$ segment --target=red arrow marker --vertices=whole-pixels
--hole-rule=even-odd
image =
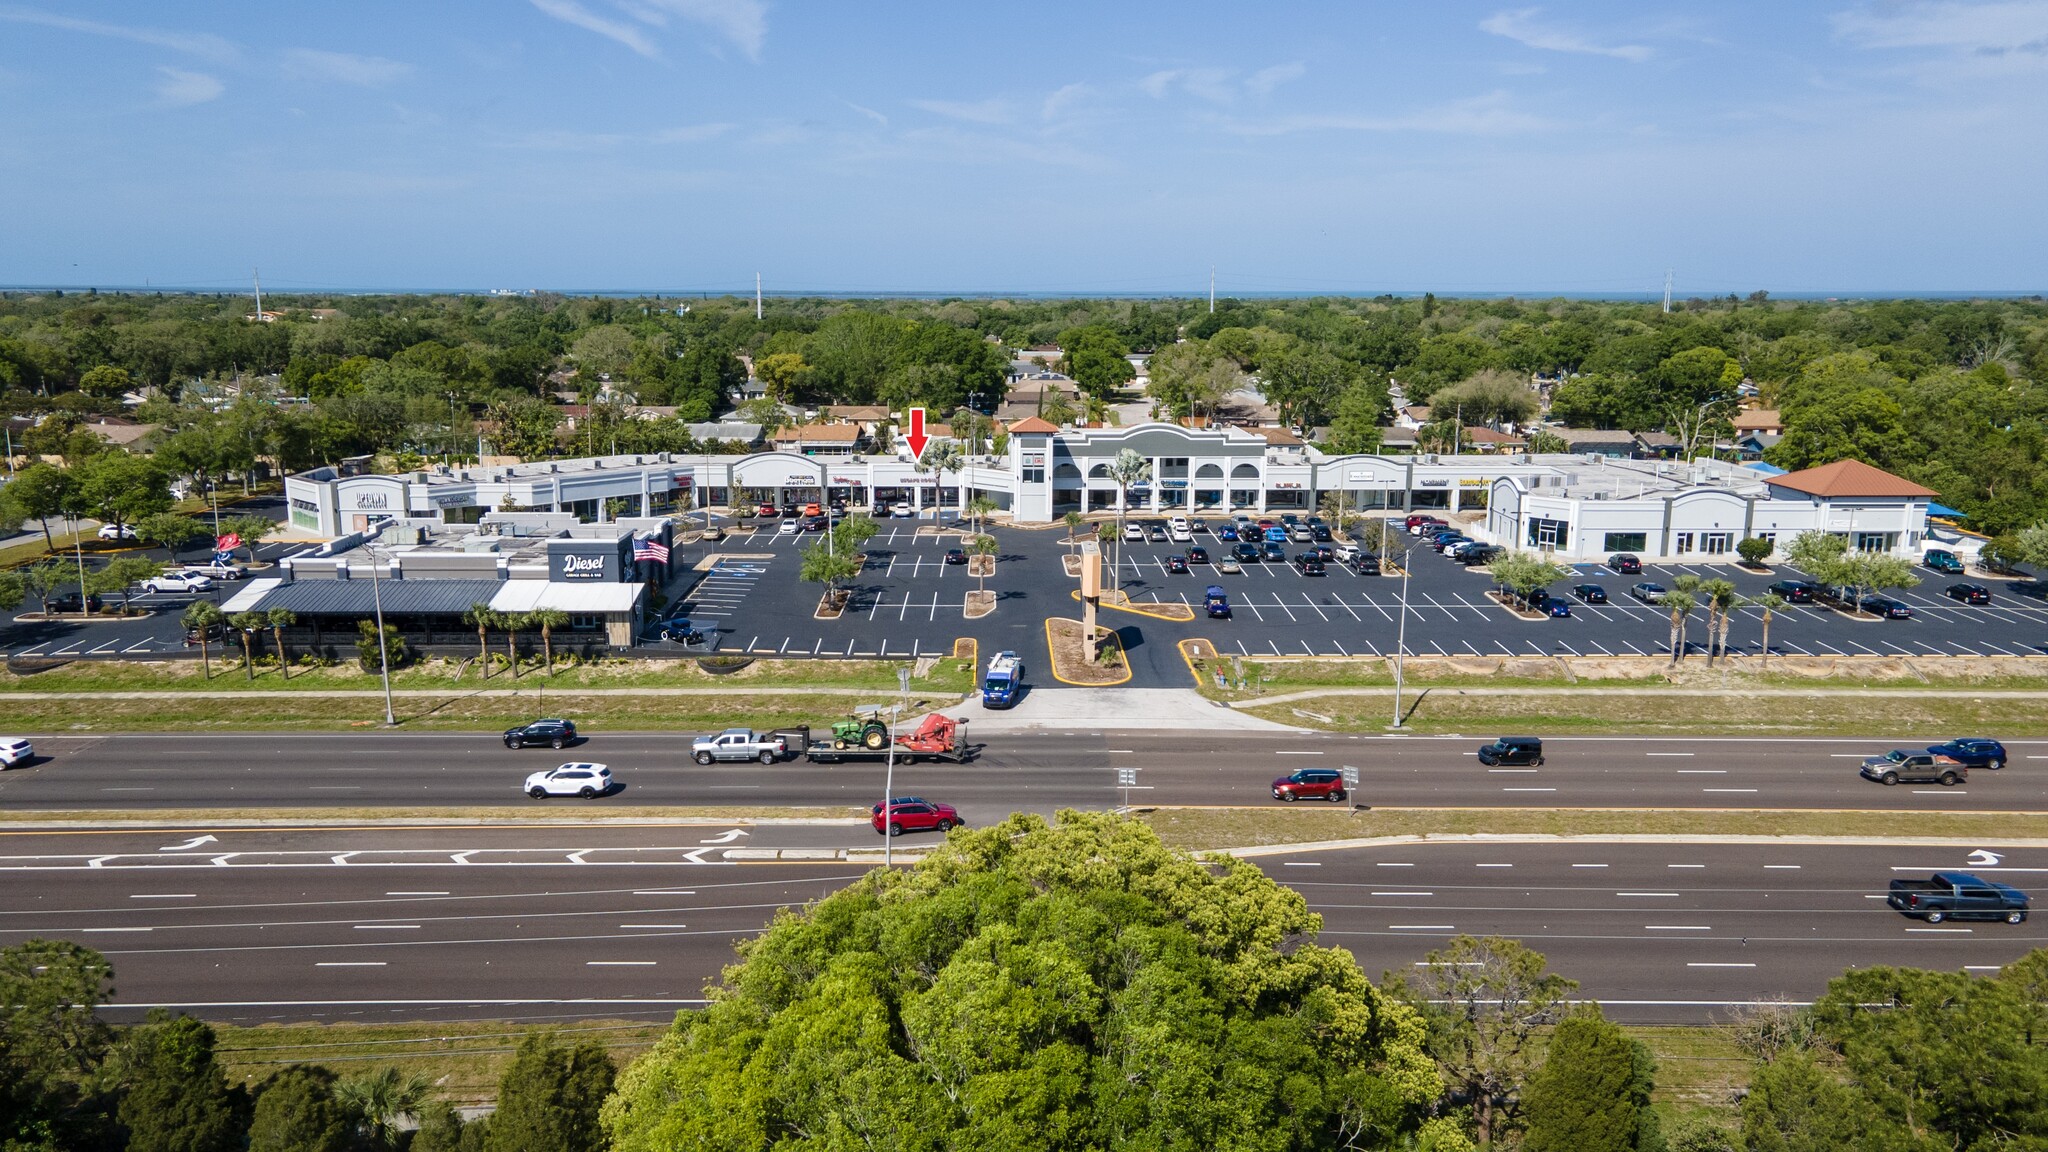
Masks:
[[[908,410],[909,420],[909,431],[905,437],[915,459],[920,458],[929,439],[924,430],[926,409],[922,407],[913,407]]]

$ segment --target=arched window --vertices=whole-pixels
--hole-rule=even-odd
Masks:
[[[1204,464],[1199,467],[1196,474],[1198,479],[1219,479],[1224,476],[1220,466],[1213,464]]]
[[[1077,466],[1069,462],[1062,462],[1055,467],[1055,479],[1076,479],[1081,476]]]
[[[1241,479],[1258,480],[1259,472],[1256,466],[1249,464],[1239,464],[1234,467],[1231,473],[1231,479]]]
[[[1091,467],[1088,473],[1088,478],[1093,479],[1101,479],[1105,480],[1110,479],[1110,474],[1107,465],[1103,463],[1098,463]]]

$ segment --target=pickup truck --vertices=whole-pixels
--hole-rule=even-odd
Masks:
[[[770,733],[759,733],[749,729],[735,728],[713,735],[698,738],[692,742],[692,757],[699,765],[708,765],[716,761],[733,761],[756,760],[765,765],[774,763],[786,755],[786,743],[783,737]]]
[[[1907,916],[1914,916],[1934,925],[1950,918],[2001,920],[2011,924],[2023,923],[2029,911],[2029,900],[2025,893],[2013,887],[1988,881],[1972,874],[1946,872],[1934,874],[1929,880],[1894,879],[1890,882],[1887,903]]]
[[[1890,786],[1901,782],[1916,783],[1938,782],[1944,787],[1967,781],[1968,767],[1959,760],[1925,751],[1894,750],[1882,756],[1865,758],[1859,772],[1862,777]]]

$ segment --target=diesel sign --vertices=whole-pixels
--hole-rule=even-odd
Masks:
[[[582,555],[568,554],[559,557],[559,578],[566,580],[603,580],[606,575],[606,557],[602,555]]]

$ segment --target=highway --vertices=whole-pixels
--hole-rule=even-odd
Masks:
[[[0,895],[0,944],[39,936],[72,938],[107,953],[116,968],[115,1020],[160,1004],[227,1021],[613,1017],[659,1019],[697,1004],[738,940],[757,932],[778,908],[816,899],[863,874],[866,860],[791,860],[858,829],[714,825],[225,829],[203,834],[150,830],[0,833],[0,872],[16,873]],[[1283,851],[1256,858],[1259,867],[1302,892],[1326,922],[1323,942],[1352,949],[1369,975],[1410,968],[1456,933],[1512,935],[1542,952],[1616,1020],[1697,1023],[1759,998],[1812,999],[1845,964],[1899,964],[1989,972],[2048,941],[2040,922],[1925,925],[1886,910],[1880,897],[1889,878],[1964,867],[2028,888],[2048,872],[2048,849],[1877,847],[1440,843],[1326,852]]]
[[[1963,785],[1879,785],[1856,776],[1859,759],[1895,747],[1923,747],[1944,734],[1892,735],[1865,739],[1549,737],[1541,768],[1485,768],[1473,753],[1492,733],[1442,738],[1151,732],[1051,733],[992,737],[971,765],[897,764],[896,791],[956,804],[971,823],[988,823],[1016,810],[1049,813],[1063,807],[1107,807],[1120,803],[1114,768],[1139,769],[1133,803],[1171,805],[1263,805],[1272,779],[1302,767],[1356,765],[1362,770],[1361,802],[1389,806],[1785,808],[2048,811],[2048,740],[2009,742],[2012,764],[2000,772],[1978,771]],[[684,735],[599,734],[568,750],[507,750],[493,734],[365,733],[350,734],[39,735],[37,763],[0,774],[0,810],[111,810],[516,805],[624,810],[639,806],[864,806],[880,798],[884,765],[743,764],[699,767],[688,761]],[[622,787],[598,800],[527,801],[518,790],[526,774],[570,759],[607,762]]]

